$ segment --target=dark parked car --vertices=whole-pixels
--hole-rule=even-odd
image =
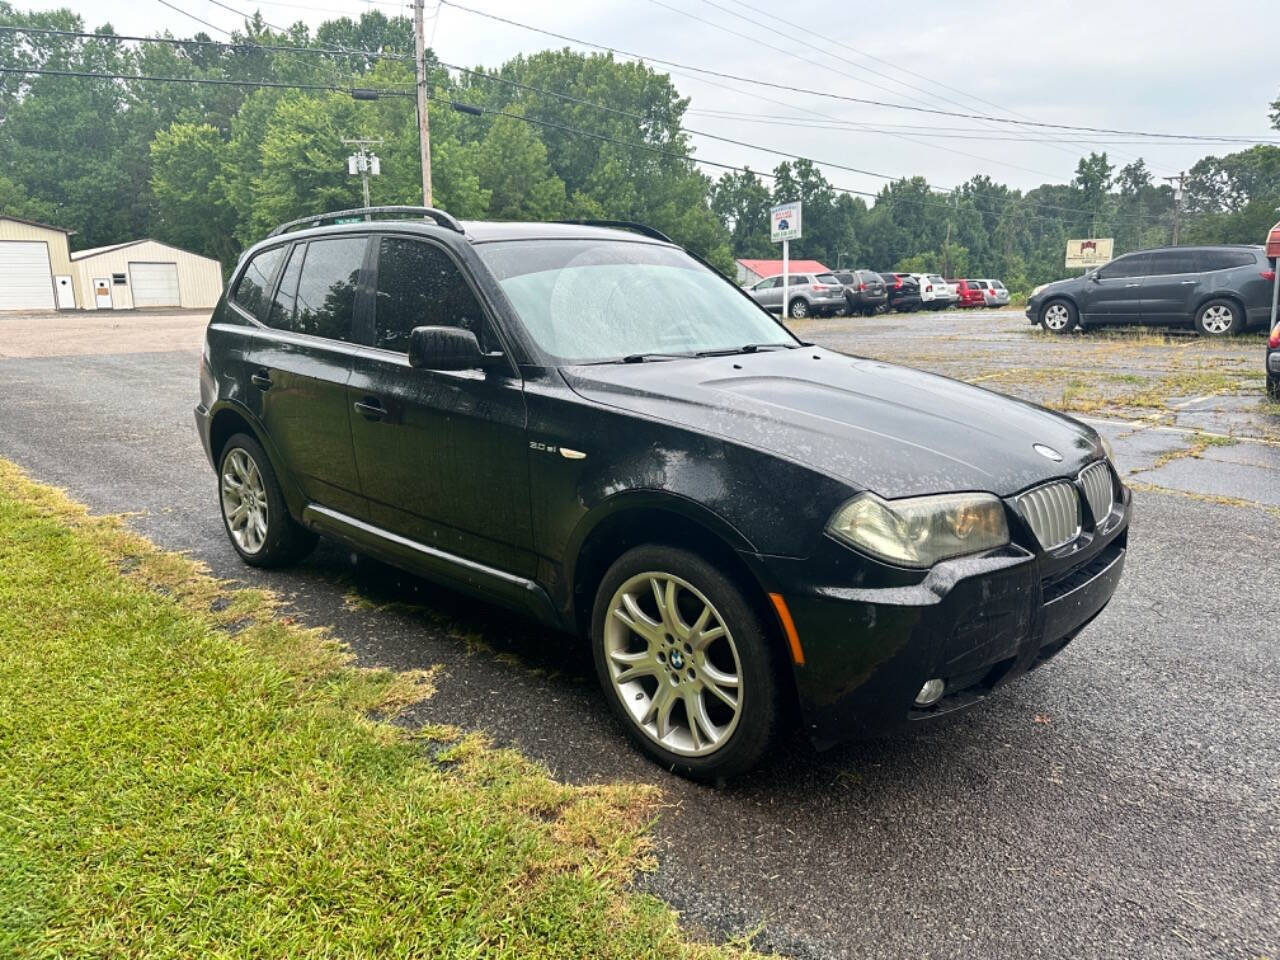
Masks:
[[[899,312],[907,312],[921,309],[922,303],[919,282],[909,274],[903,273],[884,273],[880,275],[886,286],[888,307]]]
[[[243,255],[206,331],[195,420],[217,479],[217,495],[231,545],[251,566],[277,566],[302,558],[320,533],[394,565],[509,607],[589,642],[608,703],[635,741],[664,767],[715,779],[745,770],[765,757],[794,710],[819,745],[933,718],[976,701],[1056,654],[1108,603],[1125,561],[1131,502],[1095,430],[1068,417],[960,382],[806,345],[732,284],[648,227],[573,223],[463,223],[428,207],[342,211],[285,225]]]
[[[852,314],[856,313],[868,316],[875,314],[886,306],[888,298],[886,287],[883,279],[879,274],[869,270],[856,270],[854,271],[836,271],[835,275],[844,286],[848,312]]]
[[[1030,321],[1054,333],[1069,333],[1075,328],[1114,324],[1193,325],[1201,335],[1214,336],[1236,334],[1252,326],[1264,325],[1269,315],[1273,272],[1261,246],[1173,247],[1128,253],[1082,276],[1037,287],[1029,299],[1026,314]]]

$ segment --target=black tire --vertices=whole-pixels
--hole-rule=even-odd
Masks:
[[[316,535],[296,522],[289,513],[277,478],[267,455],[256,439],[240,432],[229,438],[219,455],[217,477],[220,511],[229,541],[245,563],[266,568],[285,566],[297,562],[311,552],[317,541]],[[265,498],[265,532],[256,545],[252,540],[233,530],[229,512],[238,494],[226,487],[227,478],[237,479],[234,464],[244,464],[240,457],[247,457],[260,478],[261,490],[250,497],[255,505]]]
[[[787,316],[798,319],[803,319],[809,316],[810,310],[808,302],[801,298],[796,298],[790,302]]]
[[[598,587],[593,611],[591,641],[598,677],[611,708],[635,743],[662,767],[692,779],[715,781],[739,775],[757,765],[775,745],[781,723],[778,650],[774,634],[734,581],[702,557],[682,549],[654,544],[632,548],[611,566]],[[647,731],[624,700],[624,692],[614,681],[614,668],[608,651],[621,635],[653,665],[667,672],[636,678],[626,696],[636,710],[654,708],[658,693],[688,669],[691,684],[695,669],[731,664],[738,672],[736,720],[726,721],[720,729],[729,729],[723,740],[699,756],[666,748],[655,738],[661,730]],[[689,600],[695,613],[706,600],[728,633],[707,645],[704,653],[680,653],[678,642],[669,646],[672,628],[665,628],[651,596],[648,602],[653,610],[644,609],[645,579],[652,575],[680,580],[677,607]],[[656,622],[659,639],[647,639],[623,625],[611,612],[618,591],[635,582],[643,612]],[[683,701],[677,701],[668,714],[672,723],[691,725]],[[723,712],[726,707],[707,694],[708,715],[713,707]],[[664,652],[671,656],[659,666],[648,654],[661,658]],[[737,659],[725,656],[724,643]],[[684,693],[682,680],[680,692],[667,694],[677,698]],[[673,726],[671,735],[684,735]],[[688,658],[677,663],[676,655]]]
[[[1268,374],[1266,381],[1266,392],[1268,397],[1273,401],[1280,402],[1280,376],[1277,376]]]
[[[1079,317],[1077,307],[1068,300],[1060,299],[1055,299],[1047,302],[1040,308],[1039,321],[1042,328],[1048,332],[1061,335],[1070,334],[1079,325]]]
[[[1244,315],[1238,304],[1231,300],[1223,298],[1216,298],[1201,305],[1195,313],[1194,324],[1197,333],[1203,336],[1230,336],[1240,333],[1244,326]]]

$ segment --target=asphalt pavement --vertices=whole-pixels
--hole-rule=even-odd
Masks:
[[[1127,571],[1112,605],[1059,658],[972,710],[917,735],[846,745],[820,755],[794,737],[765,768],[720,790],[694,785],[657,770],[633,750],[606,710],[585,650],[570,639],[325,543],[294,570],[264,574],[241,565],[225,538],[215,503],[215,483],[192,426],[198,347],[143,353],[139,336],[112,338],[120,352],[6,358],[0,322],[0,454],[102,512],[127,513],[132,526],[166,548],[191,552],[220,576],[277,589],[306,623],[331,626],[364,663],[402,668],[443,665],[439,692],[406,722],[448,722],[483,731],[545,763],[556,776],[580,783],[632,778],[658,783],[670,805],[655,824],[659,867],[637,883],[682,911],[689,927],[718,938],[760,928],[757,945],[801,957],[1276,957],[1280,950],[1280,516],[1256,496],[1216,502],[1193,481],[1179,494],[1146,484],[1138,491]],[[1160,431],[1177,423],[1112,429],[1132,458],[1162,459]],[[1250,442],[1221,447],[1262,473],[1259,485],[1276,491],[1269,444]],[[858,338],[841,327],[841,350]]]

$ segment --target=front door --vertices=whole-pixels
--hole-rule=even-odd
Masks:
[[[1195,251],[1182,248],[1153,251],[1147,273],[1142,285],[1142,312],[1144,322],[1158,324],[1184,322],[1191,319],[1194,301],[1200,286],[1201,274]]]
[[[1140,321],[1142,306],[1142,289],[1150,254],[1136,252],[1114,260],[1095,271],[1083,284],[1080,307],[1081,321],[1088,324],[1124,323]]]
[[[522,381],[513,369],[436,371],[410,367],[407,356],[410,331],[417,326],[458,326],[473,331],[486,351],[501,349],[491,322],[460,267],[444,248],[430,241],[386,235],[377,244],[373,344],[357,361],[347,390],[358,469],[373,523],[428,546],[521,576],[532,576],[537,565],[532,542],[525,404]]]
[[[782,293],[781,284],[781,277],[772,277],[762,281],[754,287],[757,301],[765,308],[771,310],[776,308],[780,310]]]
[[[368,239],[364,236],[340,236],[295,243],[284,265],[272,300],[265,308],[264,321],[270,329],[250,331],[251,345],[245,355],[246,374],[261,419],[290,473],[309,500],[363,518],[366,513],[355,462],[347,405],[346,388],[354,358],[361,350],[354,337],[357,294]]]
[[[96,308],[100,309],[112,309],[111,283],[110,278],[94,278],[93,283]]]

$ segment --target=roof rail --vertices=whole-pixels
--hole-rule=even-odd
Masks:
[[[600,219],[562,219],[554,222],[566,224],[614,228],[630,230],[666,243],[674,244],[673,240],[655,228],[638,222],[622,220]]]
[[[267,237],[275,237],[296,228],[314,227],[334,222],[340,219],[361,217],[366,221],[371,221],[375,215],[398,215],[402,218],[411,215],[429,218],[441,226],[462,234],[464,230],[458,220],[444,211],[431,207],[394,205],[356,208],[333,211],[297,219],[277,226]]]

